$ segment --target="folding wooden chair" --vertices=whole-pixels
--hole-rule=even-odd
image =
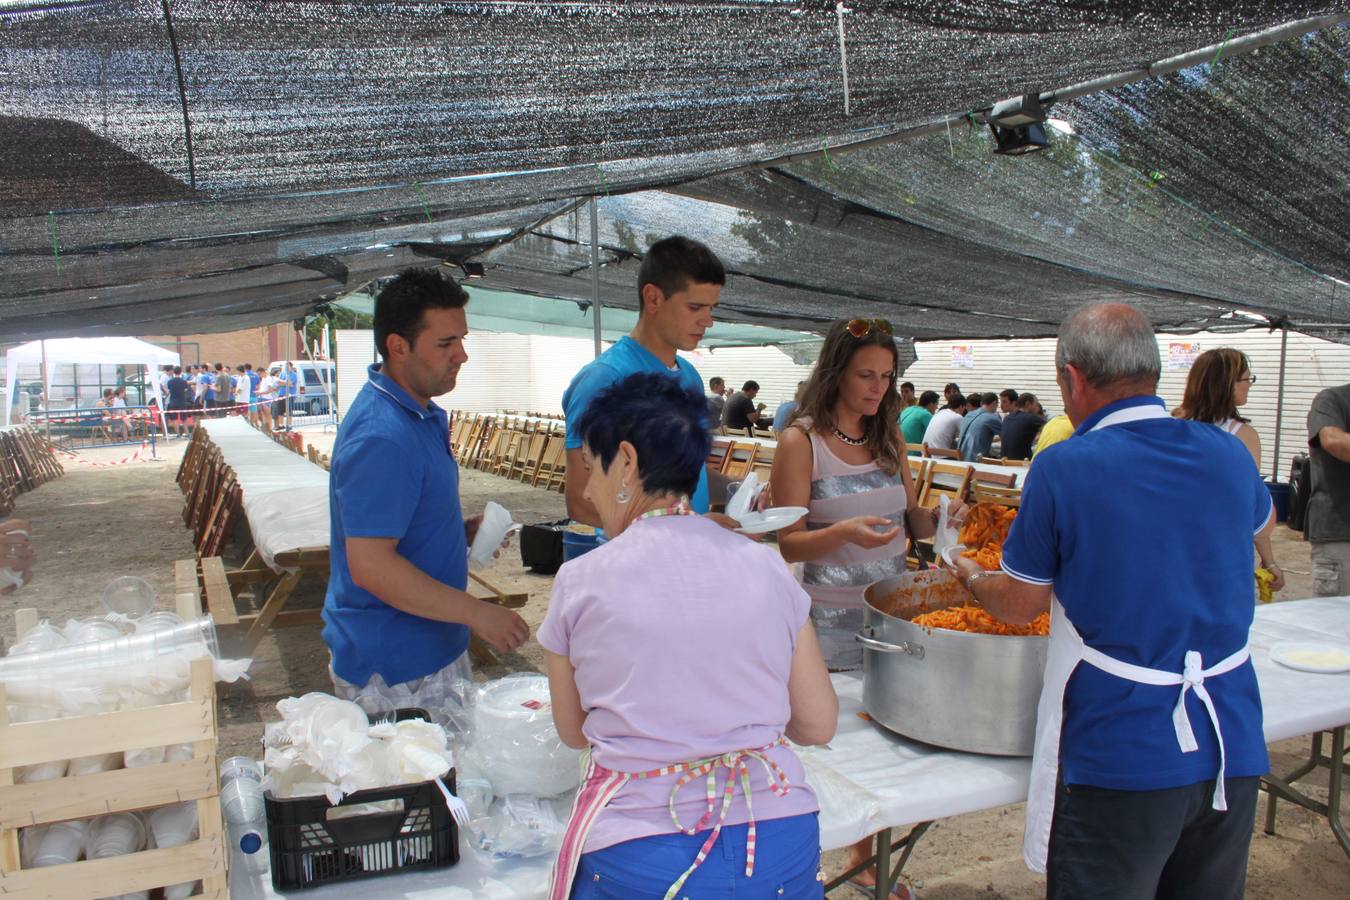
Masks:
[[[732,479],[744,478],[753,468],[756,455],[759,449],[759,445],[752,442],[733,442],[727,452],[722,470],[722,474]]]
[[[970,490],[970,498],[973,503],[991,503],[1007,507],[1016,508],[1020,507],[1021,487],[994,485],[976,481],[972,483]]]
[[[536,474],[541,463],[545,445],[549,436],[547,432],[541,429],[529,435],[525,450],[512,466],[510,477],[523,483],[532,480]]]
[[[776,455],[776,450],[774,446],[760,444],[754,458],[752,469],[757,475],[760,484],[767,484],[771,475],[773,461]]]
[[[1017,481],[1017,472],[987,472],[971,468],[971,488],[979,486],[988,487],[1013,488]]]
[[[961,456],[960,451],[953,449],[931,447],[925,443],[922,446],[922,453],[924,457],[946,459],[960,460]]]
[[[722,472],[727,461],[732,443],[731,441],[714,437],[706,461],[708,468],[716,472]]]
[[[565,480],[565,434],[554,431],[547,434],[539,464],[532,476],[531,486],[539,486],[541,479],[546,489],[553,489],[555,479],[561,481]]]
[[[944,496],[954,499],[960,499],[965,496],[974,470],[970,466],[934,461],[930,464],[929,473],[924,492],[919,499],[919,507],[930,508],[938,505],[939,497]]]

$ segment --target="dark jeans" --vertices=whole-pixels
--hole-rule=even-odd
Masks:
[[[1228,810],[1224,813],[1211,808],[1214,781],[1155,791],[1122,791],[1078,785],[1058,785],[1049,845],[1047,895],[1048,899],[1141,900],[1148,898],[1203,898],[1207,900],[1239,900],[1243,897],[1248,854],[1258,793],[1259,777],[1226,779]]]

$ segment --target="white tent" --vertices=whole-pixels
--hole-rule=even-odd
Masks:
[[[6,389],[3,403],[5,424],[9,425],[18,367],[22,364],[46,364],[45,383],[46,397],[52,398],[52,373],[56,365],[67,364],[144,365],[148,367],[148,384],[161,410],[164,410],[164,399],[160,396],[159,383],[156,372],[162,365],[180,365],[180,357],[178,353],[132,337],[103,337],[99,338],[71,338],[34,341],[11,349],[6,354]]]

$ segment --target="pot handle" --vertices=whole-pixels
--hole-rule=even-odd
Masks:
[[[855,639],[866,648],[886,653],[905,653],[919,659],[924,658],[924,646],[909,642],[903,642],[896,644],[880,641],[872,637],[872,630],[870,626],[865,626],[864,629],[855,634]]]

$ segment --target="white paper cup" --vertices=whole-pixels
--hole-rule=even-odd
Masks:
[[[136,852],[144,847],[146,838],[145,826],[140,817],[130,813],[119,813],[96,818],[91,822],[86,839],[87,856],[91,859],[107,858]]]
[[[66,864],[78,859],[85,846],[86,823],[81,821],[55,823],[49,826],[38,847],[33,863],[34,867],[42,867]]]
[[[70,761],[67,774],[71,776],[94,774],[121,768],[123,764],[123,753],[109,753],[77,758]]]

